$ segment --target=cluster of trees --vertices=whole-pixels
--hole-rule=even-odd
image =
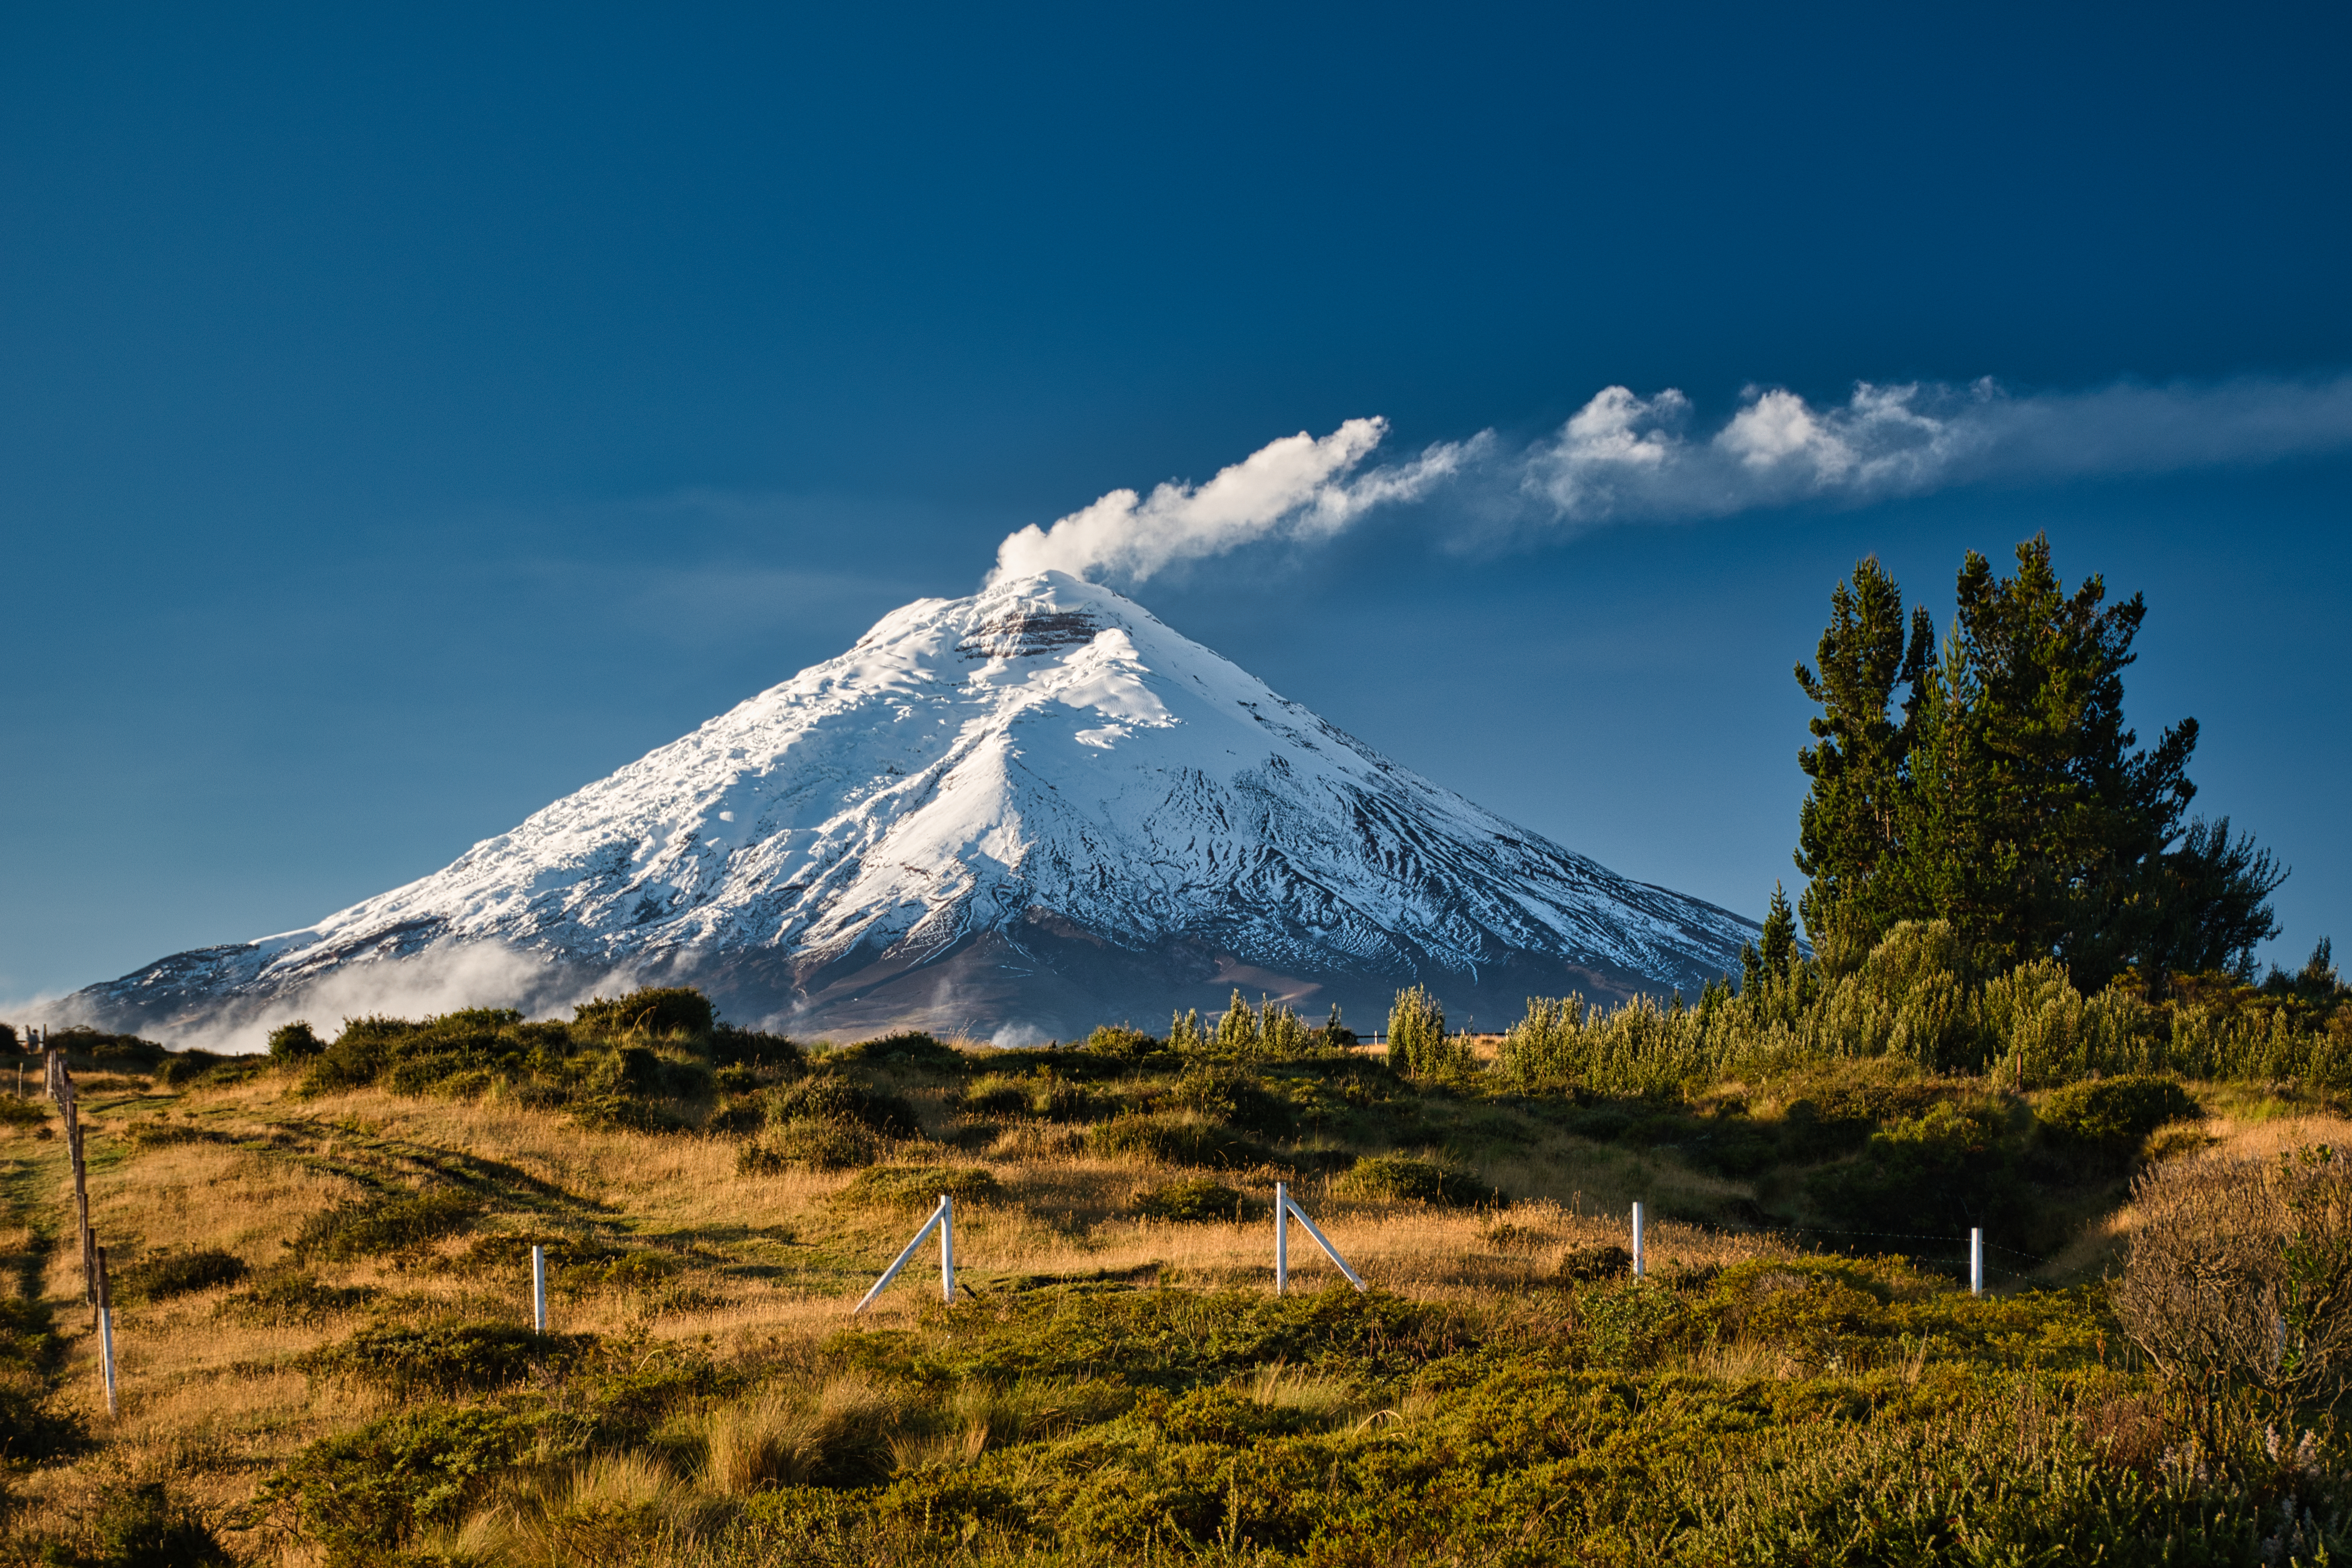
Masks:
[[[1836,588],[1815,667],[1797,666],[1797,682],[1820,709],[1799,762],[1812,782],[1801,813],[1796,864],[1811,881],[1798,908],[1812,947],[1832,970],[1849,967],[1902,921],[1944,921],[1958,934],[1970,972],[1989,977],[2043,958],[2063,963],[2084,991],[2126,978],[2152,999],[2167,994],[2174,977],[2224,970],[2250,976],[2253,949],[2279,930],[2268,900],[2286,870],[2223,817],[2208,822],[2187,816],[2196,788],[2186,774],[2199,727],[2185,718],[2144,749],[2125,719],[2123,676],[2147,609],[2140,595],[2111,605],[2096,574],[2069,593],[2054,567],[2046,535],[2019,545],[2014,575],[2000,577],[1982,555],[1969,552],[1958,574],[1956,613],[1939,646],[1928,611],[1906,607],[1899,584],[1873,558]],[[1788,967],[1796,929],[1781,896],[1747,974]]]

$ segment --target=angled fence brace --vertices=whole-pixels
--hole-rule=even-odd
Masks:
[[[1276,1185],[1275,1220],[1276,1292],[1278,1297],[1286,1291],[1288,1268],[1286,1218],[1295,1217],[1334,1264],[1360,1292],[1367,1290],[1365,1283],[1289,1195],[1286,1184],[1278,1182]]]
[[[852,1316],[861,1313],[892,1282],[935,1228],[940,1232],[942,1300],[951,1305],[955,1295],[952,1197],[943,1194],[935,1211],[853,1310]]]

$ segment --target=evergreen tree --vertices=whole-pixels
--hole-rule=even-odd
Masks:
[[[1824,970],[1842,973],[1897,921],[1948,921],[1978,973],[1999,973],[2033,958],[2057,956],[2087,990],[2136,964],[2153,991],[2168,973],[2249,963],[2252,947],[2275,931],[2267,899],[2284,873],[2249,840],[2181,820],[2195,790],[2185,773],[2199,731],[2186,719],[2144,751],[2124,720],[2122,675],[2146,610],[2141,596],[2110,605],[2095,574],[2070,594],[2055,573],[2046,535],[2019,545],[2015,575],[2002,579],[1973,551],[1958,573],[1956,615],[1938,661],[1928,663],[1928,618],[1915,611],[1907,644],[1900,636],[1900,591],[1872,561],[1835,592],[1818,677],[1800,666],[1799,684],[1824,709],[1800,759],[1813,784],[1801,814],[1797,864],[1813,879],[1801,906]],[[1896,688],[1907,689],[1895,721]]]
[[[1759,963],[1767,972],[1777,976],[1786,976],[1792,973],[1798,961],[1795,919],[1784,889],[1777,881],[1758,945]]]
[[[1196,1056],[1205,1052],[1206,1043],[1200,1026],[1197,1009],[1172,1015],[1168,1044],[1170,1050],[1180,1055]]]
[[[1816,743],[1800,750],[1799,763],[1812,782],[1801,811],[1797,866],[1811,880],[1804,899],[1807,928],[1818,944],[1839,918],[1861,923],[1873,936],[1903,917],[1884,878],[1902,849],[1898,822],[1916,707],[1935,644],[1932,622],[1925,608],[1913,610],[1906,633],[1901,590],[1874,556],[1857,563],[1852,577],[1832,591],[1831,621],[1817,647],[1818,673],[1801,663],[1794,668],[1797,683],[1822,711],[1809,722]],[[1895,703],[1898,687],[1904,693],[1899,714]]]

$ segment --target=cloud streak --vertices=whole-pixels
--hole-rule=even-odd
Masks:
[[[1274,441],[1197,487],[1166,481],[1144,498],[1132,489],[1117,489],[1044,529],[1031,524],[1001,543],[991,583],[1048,570],[1139,582],[1180,563],[1214,556],[1270,537],[1328,538],[1377,506],[1417,500],[1463,473],[1493,446],[1491,435],[1433,446],[1410,462],[1356,472],[1388,432],[1384,418],[1352,419],[1320,439],[1304,432]]]
[[[1989,378],[1969,384],[1859,383],[1843,403],[1817,406],[1788,389],[1749,388],[1727,419],[1702,430],[1691,398],[1672,387],[1645,398],[1622,386],[1605,387],[1555,432],[1514,447],[1488,430],[1465,441],[1436,444],[1401,464],[1365,467],[1388,431],[1384,419],[1355,419],[1320,439],[1304,432],[1274,442],[1198,487],[1165,482],[1146,497],[1120,489],[1046,527],[1028,526],[1003,541],[991,582],[1048,569],[1129,582],[1268,539],[1314,540],[1337,533],[1378,507],[1455,495],[1473,532],[1575,530],[1604,523],[1709,518],[1809,502],[1857,506],[1970,484],[2052,482],[2262,462],[2352,447],[2352,376],[2311,380],[2243,379],[2210,384],[2118,384],[2081,392],[2011,395]]]

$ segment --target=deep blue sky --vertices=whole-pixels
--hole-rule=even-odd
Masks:
[[[2023,393],[2150,380],[2332,376],[2352,368],[2352,110],[2343,7],[1231,7],[1030,11],[593,7],[12,6],[0,16],[0,576],[8,637],[0,700],[0,998],[75,987],[178,949],[289,928],[412,877],[845,643],[909,596],[971,592],[1009,528],[1050,521],[1116,486],[1206,477],[1277,436],[1384,414],[1403,449],[1489,427],[1532,437],[1611,384],[1685,389],[1714,421],[1756,384],[1835,402],[1857,381],[1999,379]],[[1942,616],[1960,555],[2049,530],[2063,566],[2151,600],[2130,702],[2144,736],[2185,713],[2203,721],[2200,809],[2230,815],[2293,863],[2279,958],[2352,931],[2344,607],[2352,461],[2343,449],[2277,463],[1966,487],[1867,508],[1822,504],[1531,536],[1468,552],[1443,499],[1310,549],[1263,546],[1141,588],[1159,614],[1413,767],[1622,870],[1757,913],[1789,864],[1805,708],[1787,671],[1811,650],[1834,580],[1872,550]]]

